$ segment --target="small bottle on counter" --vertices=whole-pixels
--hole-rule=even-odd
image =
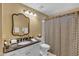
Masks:
[[[5,39],[4,41],[4,46],[3,51],[6,52],[8,50],[9,46],[7,41]]]

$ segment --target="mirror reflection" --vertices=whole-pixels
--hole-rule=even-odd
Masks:
[[[28,17],[27,17],[23,14],[21,13],[17,13],[19,14],[12,14],[12,34],[15,35],[25,35],[29,34],[29,25],[30,21]]]

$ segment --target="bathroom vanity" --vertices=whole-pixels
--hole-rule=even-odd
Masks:
[[[8,51],[6,52],[4,52],[4,56],[39,56],[40,54],[40,44],[39,46],[40,42],[38,39],[38,41],[29,43],[29,44],[22,45],[18,45],[17,47],[13,49],[13,48],[8,49]]]
[[[40,45],[41,41],[39,40],[33,39],[31,40],[29,36],[30,31],[29,27],[30,29],[29,23],[30,25],[30,19],[23,14],[21,13],[17,13],[19,14],[14,13],[13,15],[12,13],[12,32],[11,32],[13,36],[19,36],[17,37],[25,36],[25,35],[29,37],[27,38],[18,38],[20,39],[16,38],[13,38],[9,40],[10,46],[9,44],[7,48],[7,43],[6,45],[7,41],[5,39],[4,44],[5,42],[4,47],[4,56],[39,56],[40,54]],[[28,41],[28,39],[29,39],[29,40]],[[19,40],[19,41],[18,42],[18,40]],[[15,45],[15,43],[16,43],[16,44]]]

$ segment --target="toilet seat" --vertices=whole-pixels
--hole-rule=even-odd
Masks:
[[[47,44],[42,44],[40,46],[45,48],[49,48],[51,47]]]

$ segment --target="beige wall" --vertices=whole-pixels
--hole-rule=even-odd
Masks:
[[[2,46],[2,4],[0,2],[0,54],[1,56],[3,51]]]
[[[2,4],[2,8],[3,10],[2,15],[3,13],[2,18],[3,18],[2,23],[2,36],[3,40],[7,40],[11,38],[17,37],[19,36],[13,36],[11,32],[12,26],[12,14],[15,13],[19,13],[23,11],[21,10],[27,9],[25,10],[29,10],[31,9],[21,4],[15,4],[9,3],[11,4],[7,3],[6,4]],[[36,11],[37,15],[37,17],[30,17],[30,36],[36,36],[36,35],[41,33],[42,32],[41,25],[42,27],[41,20],[47,16],[43,15],[40,13]]]

